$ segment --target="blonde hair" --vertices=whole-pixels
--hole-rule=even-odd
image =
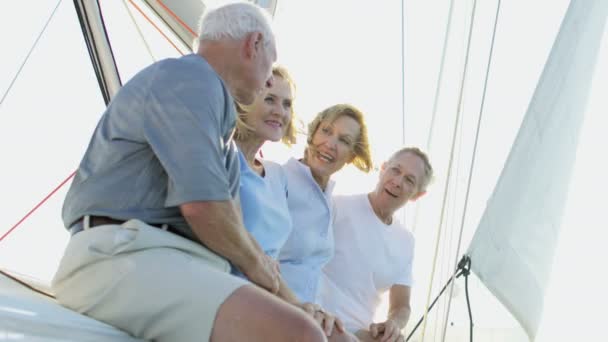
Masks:
[[[389,162],[396,158],[398,156],[405,153],[410,153],[418,157],[423,161],[424,167],[424,177],[418,187],[419,187],[418,191],[426,191],[427,186],[433,180],[434,171],[431,165],[427,154],[417,147],[404,147],[392,154],[388,161]]]
[[[364,118],[364,114],[357,108],[349,104],[337,104],[326,109],[317,114],[315,118],[308,126],[307,144],[311,144],[314,135],[322,122],[328,121],[332,123],[340,117],[343,116],[347,116],[353,119],[359,124],[360,128],[358,138],[354,145],[353,151],[355,156],[350,163],[351,163],[360,170],[367,173],[373,168],[367,130],[367,126]]]
[[[246,123],[247,114],[252,111],[254,105],[244,105],[234,102],[238,113],[236,122],[235,139],[239,141],[247,140],[254,132],[254,129]],[[293,109],[293,104],[292,102],[291,113],[291,118],[289,123],[281,140],[285,145],[290,146],[296,143],[296,138],[297,130],[295,124],[296,115]],[[295,95],[296,86],[292,78],[286,69],[281,66],[274,66],[272,72],[273,76],[275,77],[284,79],[290,85],[293,94]]]

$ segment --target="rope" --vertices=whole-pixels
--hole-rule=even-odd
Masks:
[[[148,43],[145,38],[130,9],[127,4],[126,0],[123,0],[122,2],[131,20],[137,31],[139,36],[145,47],[148,53],[153,61],[156,62],[156,58],[154,56]]]
[[[133,0],[128,0],[131,5],[136,8],[141,15],[157,30],[176,51],[181,55],[184,55],[184,52],[181,51],[165,33],[147,16],[140,7],[135,4]]]
[[[477,125],[472,157],[469,172],[463,212],[461,219],[460,232],[457,247],[457,251],[456,255],[459,255],[464,225],[468,207],[468,202],[472,180],[472,177],[476,159],[477,147],[478,145],[480,128],[483,116],[483,112],[484,108],[490,69],[492,61],[496,32],[501,5],[501,0],[498,0],[494,23],[490,49],[487,66],[486,70],[481,102]],[[453,286],[450,287],[450,296],[448,296],[448,314],[451,303],[451,297],[453,290]],[[443,337],[445,338],[447,327],[447,314],[443,330]]]
[[[4,102],[7,96],[28,60],[31,54],[37,45],[39,41],[49,24],[51,20],[54,16],[58,8],[62,1],[63,0],[59,0],[56,5],[36,39],[19,68],[17,72],[11,81],[7,89],[3,95],[0,101],[0,106]]]
[[[12,232],[34,212],[52,196],[62,187],[70,180],[75,176],[76,172],[75,170],[72,174],[71,174],[64,180],[53,190],[43,199],[32,209],[22,218],[5,233],[0,237],[0,242]]]
[[[471,261],[472,260],[468,259],[468,268],[467,273],[465,277],[465,296],[467,305],[467,309],[469,318],[469,323],[470,333],[469,331],[470,342],[473,342],[473,320],[470,302],[470,299],[468,287],[468,275],[470,271],[471,265]]]
[[[428,294],[427,299],[427,307],[428,307],[430,300],[433,281],[436,267],[439,243],[444,219],[446,204],[447,194],[449,186],[449,181],[451,177],[452,168],[454,156],[455,143],[458,127],[458,123],[460,122],[461,108],[464,92],[464,86],[467,74],[472,34],[473,30],[476,5],[477,0],[474,0],[473,4],[471,20],[467,42],[467,47],[465,56],[465,60],[463,74],[461,81],[459,95],[459,101],[457,107],[456,119],[452,136],[452,142],[448,167],[448,171],[445,184],[440,218],[437,235],[437,239],[435,249]],[[421,341],[424,341],[424,336],[426,328],[426,318],[428,311],[425,311],[424,316],[424,321]]]
[[[456,270],[452,276],[451,276],[430,305],[426,311],[430,311],[434,306],[450,284],[454,281],[453,280],[463,275],[465,276],[465,288],[469,288],[466,281],[470,272],[471,265],[471,261],[469,257],[465,255],[460,261]],[[407,337],[406,341],[410,340],[417,329],[423,321],[424,317],[421,317],[417,323]],[[471,318],[471,322],[470,326],[472,327],[472,317],[469,305],[469,317]],[[471,303],[468,299],[468,289],[467,291],[467,304]]]
[[[75,170],[55,188],[21,219],[0,237],[0,242],[2,241],[18,227],[41,206],[62,187],[75,176],[76,172]],[[2,99],[3,102],[5,98],[17,77],[25,64],[31,53],[37,44],[40,38],[45,31],[47,27],[57,10],[62,1],[63,0],[59,0],[53,11],[33,45],[12,82]],[[143,12],[132,0],[128,1],[156,28],[179,53],[183,54],[173,43]],[[127,10],[131,16],[131,14],[127,6]],[[140,28],[135,24],[138,29]]]
[[[7,273],[2,270],[0,270],[0,274],[1,274],[7,277],[25,287],[33,291],[48,297],[55,299],[55,296],[38,289],[31,285]]]
[[[178,23],[195,37],[197,36],[196,32],[191,28],[178,16],[165,5],[162,1],[158,0],[157,1],[161,7],[163,7],[165,11],[175,19]]]

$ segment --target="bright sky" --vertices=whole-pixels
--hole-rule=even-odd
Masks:
[[[425,147],[449,6],[449,0],[405,1],[405,128],[402,119],[401,5],[400,1],[322,0],[292,1],[279,0],[275,21],[279,45],[279,62],[289,68],[297,84],[296,111],[306,123],[320,110],[334,103],[349,102],[366,111],[376,162],[380,162],[403,143]],[[71,0],[63,2],[4,103],[0,104],[0,155],[3,161],[0,185],[3,194],[0,233],[5,232],[76,168],[103,107]],[[608,37],[604,37],[599,63],[581,139],[544,317],[537,340],[600,340],[605,334],[599,307],[605,307],[607,280],[601,267],[585,266],[608,258],[604,217],[600,215],[606,208],[600,194],[608,193],[608,166],[601,147],[608,146],[607,98],[599,92],[608,88]],[[466,248],[502,168],[568,3],[564,0],[503,2],[478,154],[478,158],[461,252]],[[426,301],[439,209],[444,185],[459,82],[471,1],[456,6],[444,83],[430,157],[438,175],[419,211],[416,226],[417,244],[412,324],[417,320]],[[67,187],[63,188],[0,245],[0,266],[49,282],[68,239],[60,220],[60,209]],[[54,1],[13,2],[8,10],[0,11],[0,38],[6,50],[0,57],[0,95],[4,93],[55,5]],[[468,165],[496,1],[479,1],[470,77],[467,86],[459,163]],[[500,305],[473,276],[470,286],[477,338],[486,341],[525,341],[524,335]],[[108,12],[105,18],[124,81],[151,61],[132,26],[121,2],[103,2]],[[462,166],[456,178],[457,189],[447,213],[453,232],[443,239],[442,249],[454,253],[461,210],[453,201],[462,201],[468,168]],[[463,302],[463,283],[459,280],[452,308],[448,341],[467,341],[468,320]],[[371,190],[376,174],[364,176],[349,167],[336,176],[338,194]],[[175,51],[135,14],[157,58],[176,55]],[[280,161],[302,154],[302,143],[290,151],[278,145],[265,147],[266,157]],[[440,340],[432,335],[441,323],[446,304],[443,300],[430,318],[425,341]],[[438,266],[433,296],[448,277],[453,260],[444,259]],[[406,212],[406,220],[412,228],[414,213],[414,205]]]

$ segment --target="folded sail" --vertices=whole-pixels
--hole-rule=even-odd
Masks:
[[[608,0],[572,0],[564,19],[526,114],[494,192],[489,201],[467,253],[472,258],[472,269],[493,294],[504,304],[525,329],[530,339],[534,339],[541,318],[544,296],[550,272],[575,157],[580,129],[585,111],[589,90],[608,11]]]

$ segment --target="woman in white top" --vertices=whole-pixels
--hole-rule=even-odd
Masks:
[[[308,127],[307,147],[303,159],[298,160],[293,158],[283,165],[288,181],[288,204],[293,224],[292,232],[279,255],[280,266],[282,275],[299,300],[305,302],[316,302],[319,279],[323,268],[333,255],[334,246],[333,233],[331,228],[332,220],[331,194],[333,187],[331,176],[346,164],[351,163],[366,173],[372,168],[366,125],[363,113],[353,106],[345,104],[338,104],[330,107],[318,114]],[[319,308],[315,314],[317,320],[322,322],[324,312]],[[334,322],[330,321],[323,326],[331,331]]]
[[[432,176],[432,168],[426,155],[417,148],[405,148],[398,151],[386,162],[382,165],[379,180],[374,190],[370,193],[347,196],[335,196],[334,201],[335,219],[334,223],[335,245],[335,257],[325,266],[319,298],[319,303],[343,319],[346,329],[355,333],[363,341],[404,341],[400,331],[405,327],[410,315],[410,292],[412,284],[412,265],[414,250],[414,240],[412,235],[394,216],[395,212],[401,208],[409,201],[414,201],[423,195]],[[373,317],[382,295],[389,290],[389,310],[386,320],[373,324]]]
[[[283,67],[274,66],[273,71],[274,81],[271,86],[263,91],[250,106],[238,106],[239,116],[236,127],[235,140],[239,150],[240,168],[240,196],[244,225],[252,237],[252,242],[260,248],[270,258],[276,259],[292,230],[292,223],[287,200],[287,178],[281,165],[259,158],[260,147],[267,141],[275,142],[280,140],[289,146],[295,142],[295,133],[293,105],[295,89],[294,81]],[[313,303],[300,301],[289,288],[283,279],[279,279],[281,284],[278,296],[306,312],[322,325],[330,342],[349,341],[355,337],[350,334],[345,334],[341,325],[337,332],[333,330],[335,316],[320,310],[319,306]],[[234,267],[232,272],[238,276],[247,277]]]

